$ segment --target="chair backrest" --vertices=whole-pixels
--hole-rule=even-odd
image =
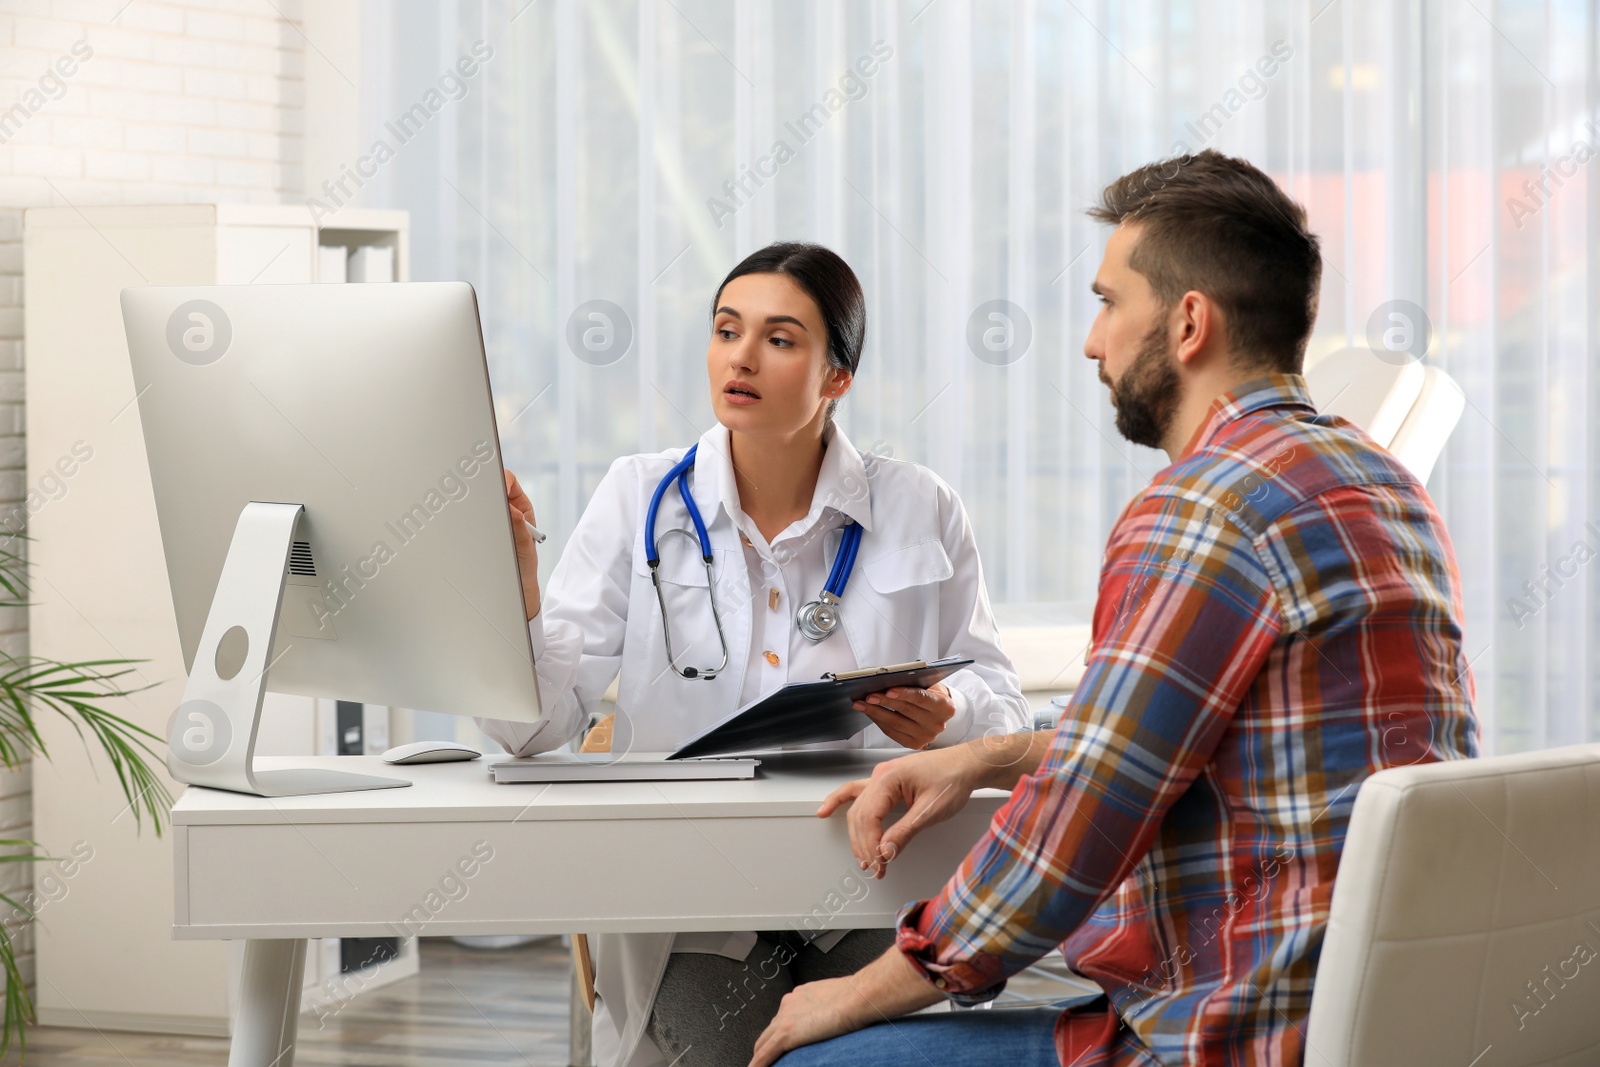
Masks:
[[[1306,368],[1305,376],[1311,396],[1320,411],[1342,417],[1357,425],[1409,467],[1424,484],[1465,408],[1465,395],[1444,370],[1412,360],[1398,361],[1382,358],[1365,348],[1344,348],[1324,356]]]
[[[1319,1067],[1377,1067],[1438,1063],[1500,1067],[1600,1063],[1600,812],[1600,744],[1500,757],[1455,761],[1382,771],[1366,781],[1358,794],[1338,875],[1309,1018],[1307,1064]]]
[[[1422,391],[1425,370],[1422,364],[1411,360],[1400,362],[1381,359],[1369,349],[1353,347],[1329,353],[1307,367],[1304,376],[1313,400],[1321,412],[1340,416],[1359,426],[1380,445],[1388,449]]]
[[[1426,367],[1420,395],[1388,447],[1390,452],[1408,466],[1421,482],[1426,483],[1437,460],[1464,411],[1466,401],[1464,393],[1449,375],[1438,367]]]

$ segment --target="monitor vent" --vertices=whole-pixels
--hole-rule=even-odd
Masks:
[[[309,543],[305,541],[293,541],[289,564],[289,574],[299,576],[306,576],[315,577],[316,573]]]

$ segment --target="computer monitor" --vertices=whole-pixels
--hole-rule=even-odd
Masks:
[[[168,768],[180,781],[264,795],[285,795],[409,784],[399,779],[307,768],[257,771],[252,762],[264,690],[531,722],[541,715],[475,296],[465,282],[429,283],[139,287],[122,290],[121,302],[176,619],[189,680],[169,733]]]

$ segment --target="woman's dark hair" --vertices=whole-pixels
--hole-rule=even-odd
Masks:
[[[780,274],[790,279],[812,299],[821,313],[827,332],[827,360],[832,366],[856,374],[866,332],[866,309],[863,291],[857,277],[845,261],[833,251],[820,245],[798,242],[776,242],[750,254],[729,273],[718,288],[711,305],[713,322],[722,292],[730,282],[745,275],[765,273]],[[827,416],[831,419],[839,401],[835,399],[828,404]]]

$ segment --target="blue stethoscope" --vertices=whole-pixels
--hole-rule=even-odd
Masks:
[[[728,650],[716,601],[712,549],[703,519],[688,489],[688,475],[694,465],[698,445],[694,445],[666,475],[655,489],[647,509],[644,534],[649,555],[647,561],[662,614],[664,637],[669,666],[683,678],[713,679],[728,666]],[[712,612],[722,652],[722,661],[713,669],[676,666],[670,630],[670,625],[659,574],[660,553],[654,528],[662,499],[674,479],[693,525],[706,571]],[[852,520],[844,528],[843,537],[824,588],[819,597],[803,605],[797,612],[796,623],[802,635],[812,642],[820,642],[832,634],[839,625],[838,606],[854,565],[862,534],[861,525]],[[688,530],[673,528],[665,532],[690,537]]]

